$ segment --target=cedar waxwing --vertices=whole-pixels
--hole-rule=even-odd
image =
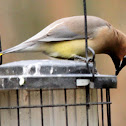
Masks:
[[[84,16],[72,16],[74,17],[69,17],[60,19],[51,24],[45,28],[37,34],[29,39],[18,45],[3,51],[0,54],[2,55],[7,53],[22,52],[27,52],[31,51],[32,52],[39,51],[44,53],[51,57],[59,58],[64,59],[74,59],[75,56],[79,56],[84,57],[85,55],[85,41],[84,20]],[[120,31],[116,29],[106,21],[100,18],[93,16],[87,16],[87,24],[88,46],[92,48],[95,52],[97,54],[99,54],[104,53],[109,55],[112,59],[114,63],[116,70],[116,75],[118,74],[121,69],[125,66],[126,62],[123,62],[123,65],[120,64],[122,61],[126,53],[126,35],[124,34]]]

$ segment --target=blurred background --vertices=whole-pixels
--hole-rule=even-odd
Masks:
[[[82,15],[83,13],[83,7],[82,0],[19,0],[21,1],[13,0],[0,0],[0,33],[2,41],[2,46],[3,50],[13,46],[22,42],[31,37],[37,33],[45,27],[54,21],[60,18],[77,15]],[[108,21],[114,26],[125,33],[126,33],[126,1],[122,0],[87,0],[87,9],[88,15],[92,15],[100,17]],[[126,99],[123,98],[126,96],[126,83],[125,85],[126,79],[126,68],[124,68],[120,73],[118,76],[118,88],[116,89],[112,89],[111,91],[112,111],[112,125],[115,126],[126,125]],[[114,74],[115,71],[114,66],[109,56],[105,55],[97,55],[96,57],[96,61],[98,72],[104,74]],[[8,54],[3,57],[3,63],[4,63],[21,60],[36,59],[48,58],[41,54],[43,53],[24,53],[20,54]]]

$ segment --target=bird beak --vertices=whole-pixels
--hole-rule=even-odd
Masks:
[[[119,73],[123,68],[124,66],[125,68],[126,62],[126,57],[125,55],[120,66],[116,71],[116,75],[120,74]]]

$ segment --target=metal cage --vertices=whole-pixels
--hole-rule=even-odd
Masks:
[[[110,96],[110,88],[116,88],[117,84],[116,81],[116,77],[111,75],[105,75],[95,74],[94,80],[92,82],[92,70],[93,66],[91,62],[89,65],[89,72],[87,69],[86,63],[74,61],[54,60],[35,60],[31,61],[22,61],[4,64],[0,66],[0,90],[7,90],[0,93],[0,97],[1,122],[1,126],[6,124],[4,117],[1,117],[6,115],[7,119],[12,121],[13,125],[21,126],[26,124],[30,126],[36,122],[36,125],[45,126],[51,126],[64,125],[68,126],[73,125],[78,126],[97,126],[102,125],[102,126],[106,125],[111,126],[111,116],[110,103],[111,105]],[[34,109],[39,109],[38,113],[39,113],[38,119],[33,116],[36,112]],[[37,97],[30,95],[36,91],[38,93]],[[29,99],[26,105],[23,99]],[[13,113],[12,110],[15,111],[14,118],[13,115],[8,113]],[[10,100],[12,96],[16,100]],[[36,102],[35,104],[32,104],[32,101]],[[26,115],[25,111],[29,111]],[[40,101],[38,103],[34,100]],[[26,93],[28,95],[23,95]]]

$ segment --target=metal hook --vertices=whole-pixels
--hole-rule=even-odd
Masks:
[[[90,60],[93,62],[93,65],[92,74],[94,80],[95,68],[95,64],[96,66],[95,61],[95,51],[90,47],[88,47],[88,49],[92,54],[92,58],[88,59],[88,64]]]
[[[91,60],[94,61],[95,59],[95,51],[90,47],[88,47],[88,49],[92,54],[93,55]]]

